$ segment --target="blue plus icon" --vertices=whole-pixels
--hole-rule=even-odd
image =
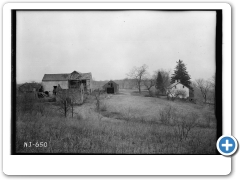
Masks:
[[[222,136],[218,139],[217,144],[217,148],[218,150],[222,155],[229,156],[233,154],[234,154],[237,149],[238,143],[237,145],[237,140],[232,136]]]

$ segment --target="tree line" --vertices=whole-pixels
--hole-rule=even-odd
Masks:
[[[187,70],[187,68],[185,64],[184,64],[182,60],[180,60],[176,62],[177,64],[174,69],[174,73],[170,76],[170,71],[164,70],[165,69],[158,70],[151,74],[148,71],[148,66],[145,64],[139,67],[133,67],[129,73],[126,76],[133,80],[140,94],[142,93],[142,89],[143,87],[147,90],[148,90],[150,96],[152,93],[152,88],[154,87],[156,88],[156,92],[165,96],[167,92],[167,88],[172,84],[176,82],[176,80],[180,81],[184,86],[188,87],[191,92],[194,96],[196,93],[199,97],[200,93],[205,104],[209,101],[214,104],[215,98],[215,76],[208,80],[202,79],[204,78],[196,79],[195,81],[191,81],[191,78]]]

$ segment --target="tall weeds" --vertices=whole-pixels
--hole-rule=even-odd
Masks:
[[[68,122],[68,117],[64,118],[57,110],[56,106],[46,103],[42,104],[37,102],[31,101],[34,105],[33,108],[20,108],[17,115],[16,151],[22,153],[63,153],[96,154],[215,154],[216,130],[217,129],[199,126],[198,115],[194,113],[182,114],[178,110],[172,106],[168,106],[159,111],[159,117],[157,121],[153,123],[146,120],[145,117],[136,117],[137,112],[132,108],[126,108],[123,112],[119,112],[114,115],[124,120],[122,121],[107,121],[103,119],[103,115],[95,111],[95,104],[91,104],[93,109],[86,109],[85,114],[79,114]],[[24,142],[30,142],[47,142],[47,147],[35,148],[37,147],[27,148],[23,146]],[[101,113],[109,111],[110,107],[108,106],[102,108],[102,110],[100,105],[99,110]],[[88,108],[89,104],[86,103],[81,106],[81,109]]]

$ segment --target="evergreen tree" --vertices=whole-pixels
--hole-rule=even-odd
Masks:
[[[160,70],[157,74],[156,85],[156,89],[160,90],[163,94],[164,90],[163,80]]]
[[[186,67],[184,63],[182,62],[184,61],[179,60],[178,62],[177,60],[177,65],[174,71],[174,74],[172,74],[171,81],[172,84],[173,82],[174,84],[175,80],[180,80],[181,83],[187,87],[191,89],[192,89],[191,84],[190,78],[191,79],[186,69]]]

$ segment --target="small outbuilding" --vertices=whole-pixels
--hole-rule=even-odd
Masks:
[[[115,94],[119,92],[119,85],[113,81],[111,80],[103,86],[103,89],[109,94]]]
[[[38,97],[38,93],[42,88],[41,84],[37,83],[25,83],[21,85],[18,88],[18,92],[19,94],[23,94],[27,95],[27,96],[32,98],[36,98]]]
[[[37,83],[26,83],[22,84],[21,86],[19,86],[18,90],[23,93],[29,93],[38,92],[39,90],[40,88],[41,90],[41,84]]]

